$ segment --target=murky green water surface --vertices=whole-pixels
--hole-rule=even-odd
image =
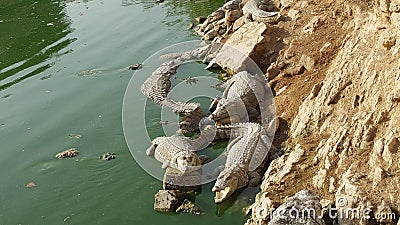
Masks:
[[[99,1],[2,0],[0,6],[0,194],[0,224],[194,224],[242,224],[246,220],[241,208],[251,203],[255,189],[247,190],[218,206],[213,203],[212,184],[204,185],[196,201],[206,212],[201,216],[184,214],[168,215],[153,212],[153,196],[161,187],[161,182],[144,172],[134,160],[125,142],[122,128],[121,115],[124,93],[133,72],[126,69],[131,64],[142,62],[156,51],[178,42],[199,39],[187,30],[187,26],[196,16],[205,16],[224,3],[220,0],[178,1],[172,0],[157,4],[152,1]],[[72,147],[77,147],[81,154],[74,158],[59,160],[54,157],[56,153]],[[99,156],[106,152],[115,152],[118,159],[110,161],[99,160]],[[71,138],[67,134],[82,134],[82,139]],[[26,184],[33,180],[37,187],[27,188]],[[158,135],[155,126],[153,135]]]

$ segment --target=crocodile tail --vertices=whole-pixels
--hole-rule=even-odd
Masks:
[[[261,130],[261,126],[257,123],[249,122],[245,122],[247,123],[236,123],[218,126],[217,125],[217,130],[216,139],[222,139],[235,138],[241,136],[250,134],[252,132],[260,132]]]
[[[215,134],[215,139],[227,139],[231,138],[231,135],[234,135],[235,137],[235,132],[232,132],[231,125],[220,125],[222,126],[217,126],[216,135]]]
[[[157,104],[162,105],[162,104],[166,99],[167,93],[169,92],[170,86],[170,82],[166,82],[165,84],[161,86],[157,86],[151,83],[151,80],[147,81],[141,85],[141,91],[145,96],[149,98]]]
[[[176,101],[173,100],[169,98],[165,98],[165,100],[160,104],[164,107],[165,107],[171,111],[172,111],[175,113],[185,113],[183,114],[189,113],[194,111],[201,106],[200,105],[199,103],[187,103]]]
[[[203,149],[212,143],[216,136],[217,128],[215,125],[206,125],[206,126],[201,132],[200,136],[193,140],[193,145],[195,148],[193,149],[199,150]]]

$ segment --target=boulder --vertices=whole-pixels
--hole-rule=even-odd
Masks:
[[[265,38],[263,35],[267,28],[267,26],[263,23],[251,22],[243,25],[228,38],[224,45],[217,54],[214,62],[230,74],[234,74],[241,71],[246,70],[250,72],[252,66],[256,66],[250,59],[255,53],[256,47],[263,43],[268,42],[269,38]]]
[[[176,210],[181,204],[184,199],[185,195],[185,193],[179,190],[159,190],[157,194],[155,195],[154,210],[160,212],[175,212]]]
[[[163,180],[163,189],[166,190],[175,190],[188,191],[197,190],[201,188],[200,183],[201,185],[201,176],[200,171],[195,171],[188,173],[184,173],[184,174],[180,171],[176,169],[168,167],[165,172]]]

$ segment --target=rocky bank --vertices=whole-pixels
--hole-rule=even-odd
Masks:
[[[280,123],[273,145],[286,153],[273,161],[265,174],[261,189],[251,210],[251,216],[246,224],[278,224],[270,215],[274,209],[283,204],[285,200],[302,199],[304,192],[296,193],[305,189],[311,190],[312,201],[319,200],[321,205],[313,204],[320,212],[325,213],[324,221],[315,221],[308,224],[399,224],[400,202],[400,31],[400,0],[326,0],[312,1],[277,0],[269,2],[271,10],[277,9],[282,16],[280,21],[272,24],[255,22],[245,23],[240,11],[243,4],[235,1],[235,8],[230,8],[209,18],[196,29],[206,39],[236,44],[241,43],[247,48],[254,45],[248,53],[265,73],[271,87],[275,93],[275,104]],[[346,212],[364,211],[368,209],[369,216],[352,217],[344,215],[330,218],[325,215],[329,207]],[[281,224],[299,224],[289,222],[285,222]],[[213,31],[204,32],[207,27]]]

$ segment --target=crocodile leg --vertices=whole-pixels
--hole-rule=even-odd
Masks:
[[[261,178],[260,174],[254,171],[250,171],[249,174],[249,186],[255,187],[256,186],[259,184],[260,184],[261,180]]]

